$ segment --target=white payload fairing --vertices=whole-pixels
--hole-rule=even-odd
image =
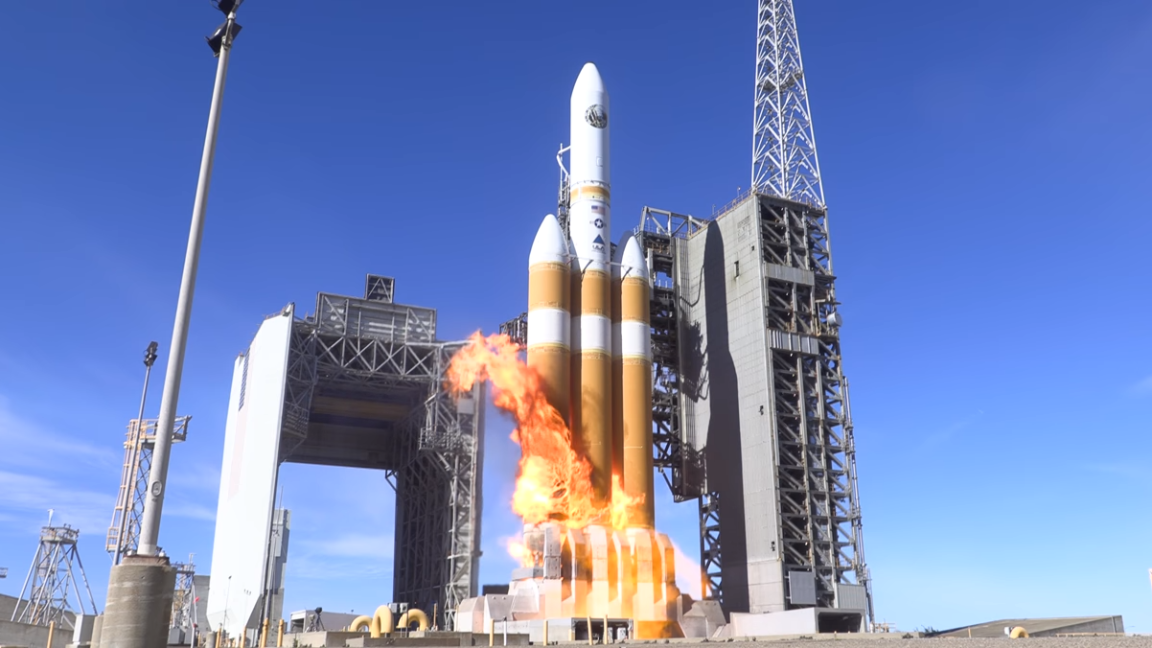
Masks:
[[[577,78],[570,100],[569,231],[567,244],[556,217],[548,215],[541,224],[529,256],[528,363],[540,372],[551,404],[568,420],[574,436],[592,468],[592,482],[599,505],[611,503],[613,474],[619,478],[626,494],[645,498],[635,523],[650,529],[653,523],[651,426],[651,363],[648,310],[649,276],[640,243],[628,235],[620,243],[616,258],[612,259],[610,206],[609,97],[596,65],[587,62]]]

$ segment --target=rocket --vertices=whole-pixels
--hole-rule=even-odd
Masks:
[[[572,279],[573,294],[579,293],[578,308],[573,307],[571,333],[573,371],[573,393],[580,396],[570,404],[571,428],[592,467],[592,483],[598,504],[607,503],[611,495],[612,457],[612,323],[611,319],[612,285],[610,231],[609,97],[598,70],[591,62],[581,70],[571,94],[570,113],[569,228],[578,268]]]
[[[569,231],[567,240],[555,217],[549,214],[541,224],[529,256],[528,364],[539,371],[548,401],[568,420],[576,446],[591,464],[591,477],[597,505],[608,506],[612,497],[612,476],[617,476],[628,495],[642,495],[645,501],[633,523],[651,529],[653,476],[651,414],[652,369],[649,336],[649,275],[640,242],[626,235],[612,259],[610,237],[609,95],[595,65],[587,62],[579,74],[570,98]]]

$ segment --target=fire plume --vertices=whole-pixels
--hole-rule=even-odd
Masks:
[[[613,476],[611,502],[605,506],[595,506],[590,463],[573,442],[573,436],[564,419],[546,399],[543,384],[538,372],[521,361],[518,347],[507,335],[496,334],[485,337],[478,331],[470,337],[470,343],[455,354],[447,370],[446,387],[450,392],[458,394],[471,390],[477,382],[488,380],[492,384],[494,405],[514,418],[516,425],[511,437],[522,449],[512,506],[515,513],[530,525],[552,520],[576,529],[592,524],[600,524],[618,529],[625,528],[632,512],[643,500],[643,496],[629,496],[623,490],[618,475]]]

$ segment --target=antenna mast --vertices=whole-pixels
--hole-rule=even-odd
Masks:
[[[759,0],[758,9],[752,174],[752,187],[756,192],[780,197],[820,208],[825,206],[810,109],[792,0]]]

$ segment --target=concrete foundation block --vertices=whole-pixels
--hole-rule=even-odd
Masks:
[[[176,570],[171,566],[167,557],[139,556],[127,556],[121,564],[113,567],[109,577],[108,596],[100,637],[100,647],[105,648],[157,648],[167,645],[169,627],[176,576]]]
[[[91,648],[99,648],[100,644],[100,639],[104,618],[102,614],[96,616],[93,623],[93,627],[90,642]]]

